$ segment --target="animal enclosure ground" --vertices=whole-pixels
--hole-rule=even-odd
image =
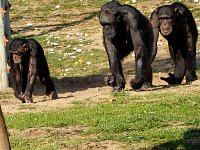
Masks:
[[[20,100],[16,99],[12,94],[13,90],[9,88],[5,91],[1,92],[0,102],[3,111],[5,115],[10,114],[34,112],[46,112],[54,110],[67,109],[78,103],[97,105],[104,102],[111,102],[116,99],[111,92],[112,88],[105,85],[103,81],[104,76],[111,75],[108,66],[107,57],[103,46],[101,25],[98,22],[98,12],[100,8],[90,4],[90,1],[82,1],[84,6],[65,7],[65,1],[54,2],[54,0],[44,1],[19,1],[9,0],[12,6],[10,12],[11,25],[14,31],[13,37],[31,37],[36,38],[43,46],[47,56],[59,98],[58,100],[51,100],[48,98],[44,99],[45,87],[38,80],[33,93],[33,104],[22,104]],[[165,93],[165,92],[183,94],[199,93],[200,89],[200,80],[195,81],[192,85],[168,86],[164,81],[160,80],[161,76],[167,76],[168,72],[173,71],[173,64],[170,58],[166,41],[160,36],[158,44],[158,53],[152,66],[153,70],[153,87],[146,91],[141,90],[135,91],[131,90],[130,81],[134,76],[134,54],[129,55],[123,62],[125,77],[127,82],[125,92],[133,96],[144,96],[148,94]],[[78,134],[89,127],[79,126],[71,126],[67,128],[32,128],[23,130],[13,129],[8,129],[10,134],[18,134],[19,137],[29,137],[36,139],[39,137],[53,134],[60,135],[66,134],[68,138],[75,139],[81,139],[85,140],[89,137]],[[77,146],[77,149],[109,150],[118,149],[124,149],[123,143],[112,141],[100,141],[98,142],[90,142]],[[153,0],[155,1],[144,1],[131,4],[137,8],[148,17],[153,10],[160,4],[165,4],[164,1]],[[195,9],[200,7],[200,3],[187,3],[196,13]],[[198,77],[200,77],[199,71],[200,65],[200,54],[197,52],[197,69]],[[200,13],[198,10],[198,16],[195,12],[196,25],[200,28]],[[60,68],[65,61],[68,63],[66,68]],[[145,145],[135,145],[135,149],[147,146]],[[200,51],[200,43],[198,39],[197,51]],[[53,63],[58,61],[59,64],[55,66]],[[55,54],[60,57],[51,58]],[[66,41],[74,41],[71,43],[66,43]],[[62,56],[66,53],[68,54],[66,57]],[[99,51],[100,55],[94,53]],[[72,43],[77,40],[79,43]],[[71,55],[69,53],[77,53]],[[88,10],[87,6],[91,7]],[[89,73],[84,75],[84,72]],[[97,60],[102,59],[101,62]]]

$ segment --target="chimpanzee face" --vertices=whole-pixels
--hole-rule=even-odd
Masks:
[[[175,24],[175,12],[176,14],[175,10],[167,5],[166,6],[160,7],[158,11],[157,10],[158,15],[158,19],[159,23],[160,31],[163,36],[167,36],[168,35],[172,32],[174,24]]]
[[[24,45],[17,47],[19,48],[15,48],[15,50],[11,51],[12,55],[12,56],[14,63],[18,64],[21,63],[24,55],[28,49],[28,44],[22,44]],[[12,50],[12,47],[11,48]]]
[[[100,13],[99,17],[100,23],[103,27],[103,32],[106,38],[108,38],[110,40],[115,37],[116,33],[117,26],[118,22],[116,15],[116,13],[111,11],[112,10],[102,10]]]
[[[23,55],[19,53],[13,53],[13,60],[15,64],[17,64],[21,63],[22,59],[22,57]]]

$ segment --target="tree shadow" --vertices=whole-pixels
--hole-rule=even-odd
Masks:
[[[106,86],[104,82],[104,75],[89,75],[91,76],[77,77],[65,77],[60,79],[54,78],[53,79],[55,86],[56,89],[58,94],[69,92],[74,93],[72,92],[82,91],[86,90],[90,88],[94,88]],[[42,84],[38,79],[37,81],[34,90],[34,95],[43,95],[45,94],[45,90],[46,88],[44,84]]]
[[[58,31],[62,29],[67,27],[76,25],[80,24],[85,21],[91,20],[93,18],[97,16],[98,12],[89,12],[89,13],[73,14],[75,15],[70,14],[70,16],[85,15],[86,15],[83,19],[76,21],[69,22],[60,24],[51,24],[39,25],[35,25],[27,27],[26,26],[24,27],[20,27],[20,29],[16,32],[25,32],[33,30],[35,30],[35,28],[36,28],[40,29],[38,28],[52,27],[52,28],[44,32],[42,32],[36,36],[40,36],[48,34],[53,32]],[[35,34],[31,34],[31,35],[26,36],[27,38],[35,36]],[[62,15],[55,15],[57,16],[51,16],[53,17],[57,17]],[[66,14],[61,14],[64,15],[68,15]],[[38,18],[42,18],[44,17],[40,17]],[[15,20],[18,18],[14,18]]]
[[[151,149],[154,150],[179,150],[177,149],[182,150],[200,150],[200,129],[196,128],[197,129],[191,129],[185,132],[182,139],[172,141],[161,144],[156,146]]]

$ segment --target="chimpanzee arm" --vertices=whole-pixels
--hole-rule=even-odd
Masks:
[[[133,89],[137,89],[141,88],[144,82],[145,75],[147,75],[151,74],[151,69],[147,69],[150,68],[151,68],[150,63],[150,57],[148,53],[149,53],[146,45],[145,44],[144,38],[144,34],[142,30],[139,29],[138,21],[135,18],[134,14],[130,13],[128,13],[125,17],[127,24],[130,28],[131,35],[133,44],[134,45],[135,55],[136,67],[136,71],[135,80],[134,78],[131,82],[131,85]]]
[[[189,81],[193,81],[197,79],[196,72],[195,74],[196,66],[196,43],[195,38],[192,37],[191,31],[189,31],[189,27],[187,27],[187,32],[186,30],[187,36],[186,35],[187,39],[187,48],[186,46],[187,50],[186,65],[187,70],[186,71],[186,82],[188,83]]]
[[[144,76],[148,71],[147,66],[148,68],[148,52],[147,48],[144,43],[142,37],[142,36],[139,30],[135,30],[131,29],[131,34],[134,47],[135,53],[136,72],[135,79],[131,81],[131,85],[133,89],[140,89],[143,84],[144,80]]]
[[[125,81],[124,76],[122,71],[121,60],[119,57],[118,52],[113,43],[104,36],[104,40],[106,48],[106,52],[107,52],[109,63],[112,75],[114,76],[113,90],[116,91],[121,90],[125,88]]]
[[[37,67],[38,63],[37,65],[37,60],[36,56],[32,56],[31,54],[30,59],[29,67],[28,78],[27,83],[26,90],[24,95],[26,102],[32,102],[32,94],[34,86],[36,81],[37,75],[37,69],[38,71]]]
[[[151,57],[151,62],[153,62],[157,53],[157,43],[159,35],[159,24],[156,12],[156,11],[155,9],[151,15],[150,21],[152,25],[153,31],[153,36],[154,34],[153,39],[154,37],[153,41],[154,41],[153,45],[153,49]]]
[[[10,78],[11,83],[13,88],[15,97],[19,99],[24,103],[25,101],[26,100],[22,97],[21,92],[22,94],[21,88],[22,84],[21,86],[21,78],[20,65],[18,64],[12,63],[11,67]]]

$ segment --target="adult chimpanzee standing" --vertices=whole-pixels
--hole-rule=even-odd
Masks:
[[[162,77],[160,78],[165,81],[169,84],[181,84],[182,81],[185,75],[186,81],[186,83],[190,83],[195,80],[197,79],[196,70],[196,45],[198,36],[198,32],[196,26],[193,16],[189,9],[184,5],[180,3],[176,2],[170,5],[166,5],[159,7],[152,12],[151,17],[151,22],[153,27],[154,33],[154,38],[155,40],[153,54],[151,59],[153,60],[156,55],[157,51],[157,40],[160,32],[162,35],[168,42],[169,49],[171,57],[175,63],[174,74],[170,73],[169,72],[169,77],[166,78]]]
[[[135,75],[135,79],[131,80],[131,85],[133,89],[137,89],[141,88],[143,84],[148,86],[152,86],[152,77],[151,60],[150,60],[153,47],[153,31],[149,20],[143,15],[135,8],[129,5],[122,5],[116,1],[111,1],[102,6],[99,15],[99,21],[103,28],[103,33],[104,43],[108,57],[110,66],[111,72],[113,76],[113,80],[106,76],[105,80],[107,84],[113,87],[113,91],[119,91],[125,89],[125,81],[122,69],[121,60],[131,52],[134,50],[135,52],[135,61],[136,65],[135,70],[136,70]]]
[[[50,95],[52,99],[56,99],[58,97],[55,89],[54,84],[50,76],[48,65],[45,57],[43,49],[39,43],[36,40],[32,39],[16,39],[11,42],[10,49],[10,64],[11,68],[10,77],[11,83],[14,90],[14,95],[23,102],[32,103],[32,94],[35,83],[37,76],[39,76],[40,81],[46,85],[46,95],[48,96]]]

